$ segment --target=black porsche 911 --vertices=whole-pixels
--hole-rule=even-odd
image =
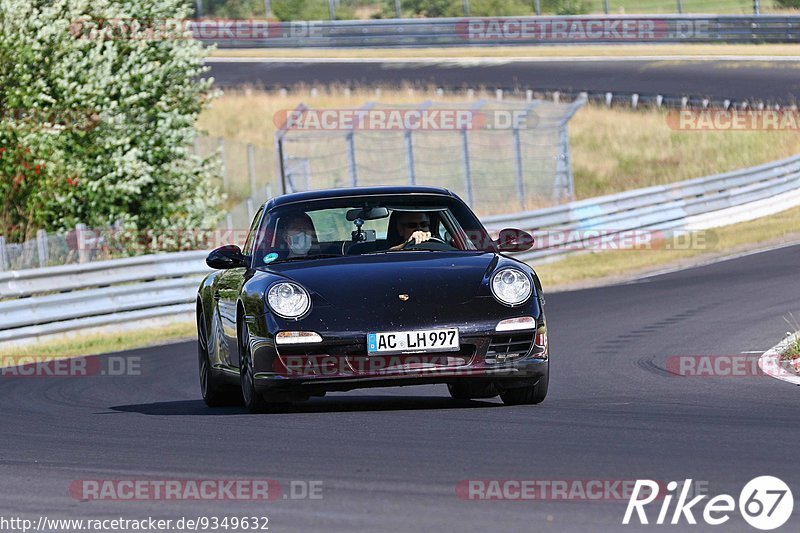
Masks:
[[[276,405],[358,388],[443,383],[455,399],[489,398],[499,395],[505,404],[537,404],[546,398],[549,375],[549,353],[541,284],[530,266],[502,254],[530,249],[534,241],[528,233],[513,229],[502,230],[494,241],[474,214],[456,195],[444,189],[421,187],[367,187],[294,193],[271,199],[256,214],[243,248],[226,245],[211,252],[206,263],[215,270],[200,285],[197,302],[200,380],[203,398],[209,407],[243,402],[250,411],[259,412]]]

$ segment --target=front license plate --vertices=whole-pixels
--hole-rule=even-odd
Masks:
[[[399,332],[370,333],[367,337],[368,354],[397,353],[415,353],[457,351],[460,349],[458,329],[452,328],[450,329],[439,329]]]

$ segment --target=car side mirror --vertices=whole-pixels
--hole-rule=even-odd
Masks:
[[[207,265],[214,269],[230,269],[248,266],[248,258],[242,252],[238,245],[225,245],[214,250],[207,256],[206,261]]]
[[[528,250],[533,247],[534,241],[533,236],[523,230],[507,228],[500,231],[496,243],[496,244],[500,252],[520,252]]]

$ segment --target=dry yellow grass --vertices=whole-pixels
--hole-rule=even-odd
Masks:
[[[581,109],[570,122],[569,131],[577,199],[581,199],[641,187],[668,183],[756,165],[800,153],[800,135],[790,131],[687,132],[669,129],[664,110],[635,110],[588,105]],[[397,104],[412,104],[431,99],[448,102],[465,101],[467,96],[450,94],[438,98],[433,89],[426,91],[404,89],[382,90],[379,97],[374,91],[362,90],[348,93],[336,87],[319,91],[313,98],[308,88],[291,91],[285,94],[256,91],[229,91],[200,116],[199,126],[211,135],[263,147],[263,159],[258,162],[267,174],[274,175],[275,163],[273,149],[276,127],[273,117],[282,110],[292,109],[302,102],[313,108],[356,108],[371,100]],[[494,96],[477,94],[476,98]]]
[[[791,156],[800,153],[800,135],[791,131],[744,131],[724,132],[676,131],[667,126],[666,111],[613,109],[588,105],[576,114],[569,126],[572,159],[577,198],[585,198],[625,190],[679,181],[747,167]]]

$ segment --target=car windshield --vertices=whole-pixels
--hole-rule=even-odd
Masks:
[[[294,203],[272,209],[265,218],[260,228],[254,251],[257,266],[278,262],[385,253],[424,252],[460,252],[493,251],[495,246],[473,213],[459,200],[443,196],[408,196],[352,197]]]

